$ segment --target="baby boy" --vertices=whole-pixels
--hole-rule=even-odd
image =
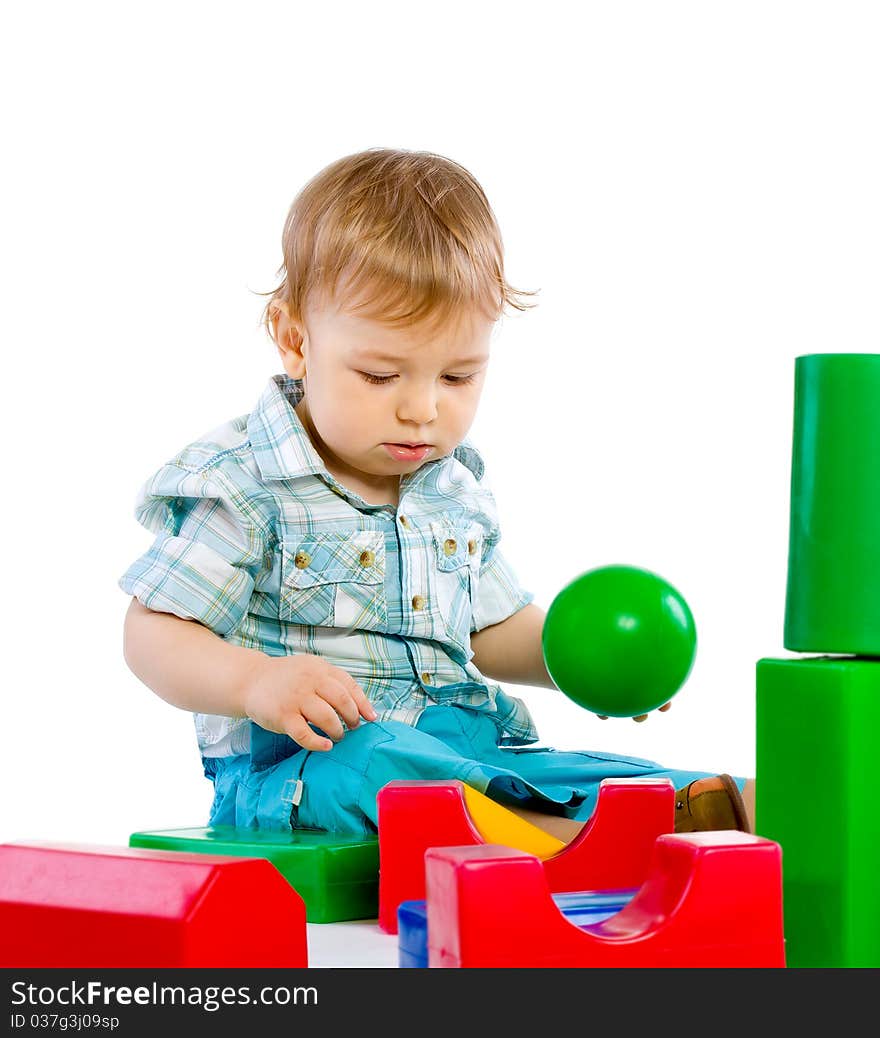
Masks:
[[[193,713],[204,770],[215,788],[209,823],[282,830],[297,827],[363,834],[376,831],[376,793],[390,779],[461,779],[565,840],[571,838],[593,811],[599,782],[605,777],[668,776],[678,789],[675,829],[749,828],[743,779],[661,767],[653,762],[601,752],[562,752],[541,746],[529,710],[497,682],[554,688],[541,654],[542,612],[499,550],[500,524],[481,454],[467,437],[484,387],[493,330],[506,305],[524,311],[528,294],[507,284],[498,222],[478,181],[458,163],[433,153],[372,149],[342,158],[317,173],[295,197],[283,230],[281,282],[270,295],[263,317],[285,373],[272,377],[252,411],[202,436],[159,469],[140,491],[135,514],[157,538],[123,575],[119,585],[132,597],[125,624],[124,656],[131,670],[163,699]]]

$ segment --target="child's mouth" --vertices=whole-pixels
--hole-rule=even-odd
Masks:
[[[406,461],[423,460],[432,449],[432,446],[428,444],[418,444],[414,445],[397,443],[383,443],[383,446],[393,459],[400,461]]]

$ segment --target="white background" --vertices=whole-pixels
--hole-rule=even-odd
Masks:
[[[163,703],[126,671],[121,627],[128,600],[115,581],[152,540],[131,512],[139,484],[182,446],[210,427],[251,409],[278,362],[259,322],[262,296],[276,284],[282,224],[293,195],[319,169],[340,156],[375,145],[436,151],[465,164],[483,184],[503,230],[509,278],[516,287],[541,290],[536,310],[505,318],[496,334],[490,377],[472,437],[482,447],[503,518],[505,552],[543,608],[571,578],[594,566],[620,561],[656,570],[680,588],[695,614],[700,644],[694,670],[669,711],[644,723],[597,720],[556,692],[520,687],[548,744],[644,755],[671,765],[752,774],[755,766],[754,666],[761,656],[787,655],[783,643],[794,359],[805,352],[878,352],[880,15],[872,3],[567,3],[166,3],[21,4],[5,15],[0,54],[4,106],[2,189],[3,630],[1,838],[125,843],[133,829],[204,824],[210,801],[189,716]]]

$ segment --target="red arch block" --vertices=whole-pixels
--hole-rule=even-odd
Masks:
[[[267,860],[73,844],[12,843],[0,845],[0,967],[32,968],[301,967],[308,966],[306,918],[303,900]]]
[[[605,779],[600,783],[595,810],[576,839],[542,863],[552,892],[638,887],[645,880],[656,836],[674,830],[674,786],[669,779],[633,779]],[[469,818],[461,781],[394,781],[385,785],[378,794],[379,872],[379,928],[389,934],[397,933],[397,908],[402,901],[425,899],[424,853],[431,847],[486,845],[484,840]]]
[[[614,916],[582,929],[569,922],[555,905],[542,863],[535,857],[496,845],[435,848],[426,853],[428,951],[430,967],[576,968],[580,967],[769,968],[785,966],[782,907],[781,848],[776,842],[736,830],[662,835],[656,841],[647,879],[630,903]]]

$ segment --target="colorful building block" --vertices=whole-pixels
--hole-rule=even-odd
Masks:
[[[632,898],[637,891],[630,889],[623,891],[587,891],[553,894],[553,901],[568,922],[576,926],[583,926],[598,922],[619,912]],[[425,899],[402,902],[398,909],[398,967],[403,968],[428,968],[427,905]],[[508,906],[509,912],[516,913],[518,908],[516,902]]]
[[[847,654],[758,661],[756,677],[756,830],[781,844],[784,855],[785,919],[789,965],[799,967],[880,967],[880,885],[876,876],[880,853],[880,822],[870,777],[880,753],[880,543],[877,533],[880,481],[877,459],[880,442],[880,354],[809,354],[796,358],[790,500],[788,571],[783,642],[793,652]]]
[[[0,968],[62,968],[66,969],[218,967],[306,967],[308,963],[305,907],[302,899],[268,861],[77,844],[8,843],[0,846]]]
[[[475,828],[487,842],[499,843],[532,853],[543,860],[552,856],[565,848],[565,842],[553,836],[508,808],[466,784],[462,788],[466,812]]]
[[[794,411],[791,470],[788,564],[783,645],[794,652],[880,656],[880,539],[877,532],[877,518],[880,513],[880,471],[877,464],[880,445],[880,354],[837,353],[801,355],[795,362]]]
[[[669,779],[604,779],[600,784],[595,810],[576,839],[542,862],[552,892],[633,887],[643,883],[657,835],[672,831],[674,824],[674,787]],[[458,781],[398,781],[391,781],[378,792],[379,858],[379,928],[389,934],[398,933],[397,909],[402,901],[425,898],[424,856],[428,848],[466,844],[503,843],[490,832],[481,832],[467,809],[464,784]]]
[[[304,899],[308,921],[320,923],[376,917],[378,908],[378,877],[379,853],[377,837],[358,837],[308,830],[285,832],[240,829],[220,826],[205,828],[182,828],[134,832],[130,837],[129,846],[188,852],[266,858]]]
[[[553,901],[545,866],[537,857],[498,845],[435,847],[425,852],[429,959],[430,967],[549,968],[613,967],[728,968],[780,968],[785,966],[782,907],[781,850],[777,842],[732,830],[658,836],[646,880],[624,909],[603,921],[581,928],[571,924]]]
[[[880,661],[835,657],[761,660],[756,664],[756,832],[780,843],[784,854],[784,903],[788,964],[794,967],[880,967],[880,813],[871,777],[880,755]]]

